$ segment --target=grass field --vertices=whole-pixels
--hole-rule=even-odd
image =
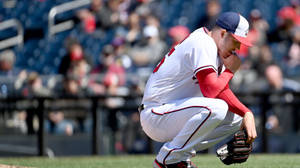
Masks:
[[[127,155],[125,156],[110,156],[88,157],[60,157],[52,159],[46,158],[33,157],[15,158],[0,158],[0,163],[0,168],[12,168],[12,166],[4,167],[6,166],[1,166],[1,164],[10,165],[14,165],[18,167],[13,168],[20,168],[17,166],[35,167],[38,168],[151,168],[153,160],[155,156],[153,155]],[[200,168],[260,168],[300,168],[300,155],[270,155],[252,154],[246,163],[229,166],[224,165],[213,155],[198,155],[191,160]]]

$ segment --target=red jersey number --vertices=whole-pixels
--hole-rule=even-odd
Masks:
[[[164,62],[165,60],[165,56],[156,67],[153,71],[153,73],[157,72],[160,67]],[[174,47],[169,51],[168,56],[173,55],[171,54],[175,51],[175,47]],[[180,44],[187,38],[188,38],[189,35],[185,37],[179,44]]]
[[[153,71],[153,73],[157,72],[160,67],[164,62],[165,61],[165,57],[163,57],[163,58],[156,67]],[[174,47],[169,51],[168,56],[170,56],[175,50],[175,48]]]

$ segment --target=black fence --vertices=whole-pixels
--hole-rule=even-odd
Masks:
[[[36,134],[37,138],[37,156],[44,156],[47,148],[44,125],[46,115],[49,111],[71,109],[82,109],[91,115],[92,122],[91,141],[91,155],[99,155],[99,139],[101,136],[101,132],[99,129],[99,114],[108,108],[104,102],[105,99],[113,97],[121,98],[125,100],[140,100],[141,95],[118,96],[104,95],[99,96],[69,97],[8,97],[0,99],[0,109],[1,113],[9,113],[16,110],[22,110],[31,111],[31,114],[38,116],[39,127]],[[235,94],[240,98],[240,100],[253,110],[258,121],[257,124],[258,135],[261,140],[258,152],[270,152],[269,145],[270,132],[272,132],[272,128],[268,125],[268,117],[274,114],[278,116],[280,123],[288,123],[288,129],[282,127],[280,132],[284,134],[289,133],[295,133],[300,131],[300,123],[298,122],[300,118],[299,105],[300,107],[300,93],[290,92],[260,92],[246,93],[240,92]],[[138,103],[126,103],[123,105],[114,110],[129,111],[137,111]],[[148,144],[150,153],[154,152],[152,142],[149,138]],[[290,115],[287,121],[281,121],[281,115]],[[69,100],[76,102],[72,104],[62,103]],[[28,128],[28,132],[29,134],[32,127],[29,121]],[[19,135],[23,137],[27,135]],[[75,103],[80,101],[82,103]]]

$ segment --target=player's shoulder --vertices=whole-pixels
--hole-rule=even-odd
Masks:
[[[197,29],[191,33],[191,38],[192,42],[199,47],[209,48],[213,47],[214,49],[216,46],[216,45],[212,37],[211,38],[208,34],[209,31],[204,27],[202,27]]]

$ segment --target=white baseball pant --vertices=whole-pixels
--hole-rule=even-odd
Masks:
[[[238,130],[239,130],[243,118],[238,115],[228,111],[228,106],[226,102],[220,99],[216,99],[201,97],[195,97],[174,101],[174,102],[158,106],[154,106],[149,104],[144,104],[144,110],[142,110],[140,117],[142,128],[149,137],[156,141],[165,143],[160,150],[156,158],[160,162],[164,164],[170,164],[188,160],[198,151],[206,149],[216,144]]]

